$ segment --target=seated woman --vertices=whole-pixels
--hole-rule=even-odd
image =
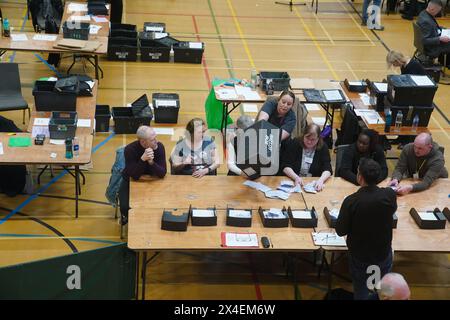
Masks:
[[[427,75],[426,71],[422,65],[417,59],[404,56],[401,52],[394,51],[392,50],[387,54],[386,59],[387,64],[388,68],[395,67],[400,67],[401,74],[420,75]]]
[[[229,140],[227,144],[227,161],[229,172],[228,170],[228,175],[240,175],[247,178],[247,174],[243,173],[241,169],[236,166],[237,150],[237,137],[236,133],[233,133]],[[236,124],[237,130],[237,134],[241,133],[255,122],[253,120],[249,115],[242,115],[237,119]]]
[[[306,126],[303,136],[287,141],[282,145],[281,152],[282,166],[284,174],[293,180],[295,184],[303,186],[303,182],[302,177],[320,177],[315,183],[315,191],[321,191],[325,182],[332,174],[331,162],[328,147],[323,141],[320,135],[321,131],[317,124],[312,123]]]
[[[171,156],[172,168],[175,175],[192,175],[193,177],[200,178],[206,175],[216,175],[216,170],[219,166],[219,161],[214,141],[209,137],[204,135],[206,128],[205,122],[199,118],[194,118],[187,123],[186,130],[186,137],[177,143]]]
[[[278,99],[272,98],[274,97],[269,97],[263,105],[257,118],[257,121],[261,120],[265,120],[281,129],[282,129],[282,133],[281,138],[283,140],[287,139],[291,134],[296,124],[296,117],[295,113],[292,109],[295,101],[295,94],[288,90],[284,90],[280,95]]]
[[[359,135],[357,141],[349,146],[344,152],[340,168],[338,173],[340,177],[358,186],[357,177],[357,172],[359,164],[361,158],[370,158],[378,162],[381,168],[381,172],[377,182],[377,184],[385,179],[388,174],[388,170],[383,148],[378,144],[376,131],[365,129]]]

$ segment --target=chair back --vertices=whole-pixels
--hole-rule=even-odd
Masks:
[[[4,93],[10,94],[12,93],[21,95],[21,87],[20,76],[18,67],[18,63],[0,63],[0,94],[6,94]]]
[[[413,25],[414,41],[414,45],[418,52],[425,55],[425,51],[423,43],[423,34],[419,26],[416,22],[413,22],[412,25]]]
[[[344,153],[351,145],[350,144],[346,144],[344,145],[340,145],[335,148],[336,158],[335,173],[335,177],[340,177],[340,169]]]

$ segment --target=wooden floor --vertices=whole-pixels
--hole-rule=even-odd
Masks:
[[[180,94],[181,106],[178,127],[183,128],[192,117],[205,117],[204,104],[212,78],[250,78],[251,69],[262,70],[288,71],[291,77],[306,77],[342,80],[346,78],[381,80],[391,71],[386,70],[385,57],[388,49],[396,49],[410,55],[414,52],[411,21],[402,20],[398,14],[382,15],[385,32],[374,32],[360,26],[361,0],[353,2],[341,0],[320,1],[319,13],[315,15],[309,5],[297,7],[293,12],[268,0],[190,0],[178,1],[156,0],[124,0],[124,22],[137,24],[140,29],[145,21],[164,22],[171,36],[182,40],[201,41],[205,43],[204,61],[201,65],[133,62],[123,63],[101,60],[104,76],[100,83],[98,103],[113,106],[124,106],[146,92],[150,97],[153,92],[176,92]],[[113,135],[109,133],[97,133],[93,145],[99,145],[106,140],[93,155],[92,168],[85,172],[87,180],[82,190],[79,219],[74,220],[73,179],[65,175],[52,184],[50,174],[43,175],[41,186],[49,187],[39,197],[30,201],[28,194],[10,198],[0,195],[0,220],[14,210],[19,211],[0,225],[0,266],[4,266],[68,254],[73,251],[60,237],[78,238],[72,241],[78,252],[106,246],[105,241],[120,241],[119,230],[113,208],[107,205],[104,195],[117,148],[134,140],[134,135]],[[155,299],[294,299],[292,284],[284,275],[282,255],[226,253],[164,252],[148,266],[151,270],[147,288],[147,298]],[[395,255],[394,270],[405,275],[411,286],[413,299],[450,299],[450,255],[411,253]],[[24,95],[31,106],[34,101],[31,91],[35,79],[54,74],[39,58],[40,53],[7,52],[2,61],[19,62]],[[440,85],[435,100],[440,109],[434,111],[429,126],[435,140],[449,150],[450,146],[448,117],[450,113],[450,87]],[[312,256],[305,254],[300,265],[300,290],[302,299],[320,299],[325,295],[326,277],[318,279],[312,264]],[[26,17],[25,0],[12,0],[0,2],[4,17],[9,18],[14,31],[32,31],[31,23]],[[21,111],[1,113],[24,128]],[[167,149],[171,150],[177,137],[159,136]],[[336,277],[335,285],[350,289],[350,282]],[[348,277],[345,260],[337,267],[341,274]],[[63,61],[62,72],[72,63],[69,57]],[[450,19],[442,18],[438,22],[450,28]],[[73,72],[84,72],[79,63]],[[242,113],[241,108],[233,113],[234,119]],[[227,169],[222,165],[218,173],[225,174]],[[446,152],[446,162],[450,163],[450,152]],[[389,167],[391,173],[395,163],[390,160]],[[87,65],[87,71],[93,75],[93,68]],[[30,235],[46,237],[30,239]],[[36,176],[39,169],[31,168]]]

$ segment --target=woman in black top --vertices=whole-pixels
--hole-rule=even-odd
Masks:
[[[388,68],[395,67],[400,67],[401,70],[401,74],[422,75],[427,75],[426,71],[420,62],[414,58],[410,58],[405,56],[400,52],[394,51],[390,51],[386,57],[386,61],[388,65]]]
[[[380,175],[377,180],[377,184],[384,180],[388,174],[388,170],[384,153],[382,147],[378,144],[376,132],[372,130],[364,130],[359,135],[357,141],[349,146],[344,152],[340,169],[339,170],[339,175],[346,180],[358,186],[357,176],[357,172],[360,161],[363,158],[369,158],[374,160],[380,165],[381,169]]]
[[[300,137],[287,141],[283,144],[281,149],[282,169],[285,175],[292,179],[296,185],[303,185],[302,177],[306,177],[311,176],[316,177],[320,177],[315,183],[315,187],[316,191],[321,191],[325,182],[332,174],[332,169],[329,151],[327,146],[323,141],[320,135],[320,127],[316,124],[312,123],[306,127],[304,133]]]

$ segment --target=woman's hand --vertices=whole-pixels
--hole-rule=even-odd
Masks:
[[[294,181],[295,185],[299,185],[299,186],[303,187],[304,184],[303,181],[301,177],[297,177]]]
[[[193,172],[192,176],[196,178],[200,178],[208,174],[209,171],[208,168],[203,168],[205,169],[200,169]]]
[[[315,186],[315,190],[319,192],[323,190],[324,186],[324,184],[320,179],[316,181]]]

